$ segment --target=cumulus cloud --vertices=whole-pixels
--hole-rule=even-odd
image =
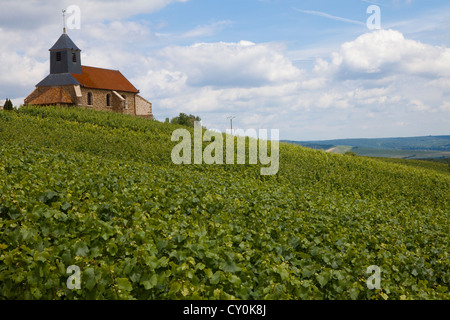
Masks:
[[[0,61],[3,61],[0,65],[0,83],[6,84],[4,83],[18,84],[22,86],[27,86],[34,85],[33,79],[44,74],[47,70],[49,66],[45,63],[38,62],[31,58],[17,53],[13,54],[9,54],[4,52],[0,52]]]
[[[186,74],[187,78],[187,84],[193,86],[241,87],[248,87],[261,86],[270,83],[276,83],[295,80],[301,76],[301,72],[274,46],[269,44],[257,44],[246,41],[241,41],[237,43],[227,43],[223,42],[215,43],[197,43],[193,45],[184,47],[176,46],[167,47],[161,50],[158,54],[160,58],[166,66]]]
[[[351,136],[352,127],[340,125],[345,121],[353,121],[358,129],[366,130],[369,136],[380,134],[380,123],[390,123],[397,131],[399,122],[404,123],[402,130],[411,130],[411,114],[419,113],[426,117],[438,119],[440,113],[448,111],[448,105],[442,102],[443,98],[450,101],[448,90],[449,76],[448,49],[407,39],[400,32],[391,30],[380,30],[365,34],[341,45],[338,51],[329,54],[328,58],[317,59],[309,72],[295,66],[282,46],[268,43],[255,43],[244,41],[233,43],[199,43],[189,46],[169,46],[152,53],[152,58],[145,58],[145,66],[149,71],[134,79],[145,92],[149,92],[149,99],[153,96],[160,109],[172,114],[186,110],[200,114],[207,124],[217,129],[226,124],[226,114],[240,114],[235,124],[283,127],[285,134],[296,131],[302,126],[310,134],[319,137],[323,122],[327,124],[329,130],[338,132],[342,137]]]
[[[340,51],[334,55],[333,63],[343,69],[362,74],[373,73],[397,73],[441,76],[450,77],[450,49],[443,47],[438,47],[422,43],[417,41],[406,39],[402,33],[394,30],[381,30],[377,32],[366,33],[353,41],[344,43],[341,47]]]
[[[30,46],[26,46],[22,44],[23,40],[18,37],[18,33],[14,31],[8,33],[3,33],[0,28],[0,43],[2,43],[2,49],[0,52],[0,97],[3,98],[7,97],[12,98],[19,96],[23,96],[26,91],[30,88],[34,88],[36,81],[40,80],[49,71],[49,65],[42,59],[43,55],[36,53],[41,49],[46,53],[48,49],[44,49],[33,39],[28,39]],[[20,50],[13,50],[16,48]]]
[[[76,5],[80,7],[81,11],[81,19],[82,23],[92,24],[99,22],[118,20],[123,20],[139,14],[146,14],[154,12],[176,2],[186,2],[190,0],[129,0],[125,1],[121,0],[99,0],[95,1],[87,0],[79,0],[75,2],[72,0],[59,1],[57,6],[54,1],[42,0],[29,0],[25,1],[5,0],[0,0],[1,9],[0,12],[0,20],[3,26],[9,29],[15,29],[30,30],[42,28],[51,25],[62,25],[62,10],[67,8],[72,5]],[[18,21],[22,23],[15,23]]]

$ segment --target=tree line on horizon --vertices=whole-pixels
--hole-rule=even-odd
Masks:
[[[197,121],[201,121],[201,118],[197,116],[195,116],[191,114],[188,115],[184,113],[180,113],[179,116],[175,117],[170,120],[169,120],[168,116],[165,120],[165,123],[168,123],[182,125],[192,127],[194,127],[194,123]]]

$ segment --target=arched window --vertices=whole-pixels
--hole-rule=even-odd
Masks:
[[[89,92],[87,94],[87,102],[88,106],[92,106],[92,94],[93,93]]]
[[[111,96],[112,95],[108,94],[106,96],[106,104],[109,108],[111,105]]]

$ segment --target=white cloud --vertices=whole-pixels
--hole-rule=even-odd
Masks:
[[[101,45],[117,46],[132,45],[135,43],[146,41],[148,42],[156,39],[156,35],[146,26],[141,23],[133,21],[127,21],[116,20],[109,22],[100,22],[87,26],[86,28],[89,32],[83,32],[84,41],[95,40],[98,46],[98,41],[101,41]]]
[[[204,25],[199,26],[193,29],[186,32],[179,37],[181,38],[193,38],[197,37],[210,36],[215,34],[220,31],[224,28],[232,23],[231,21],[225,20],[227,21],[223,21],[215,22],[210,24]]]
[[[31,30],[35,31],[50,24],[57,23],[59,21],[62,26],[62,14],[58,7],[55,7],[55,4],[49,1],[39,0],[22,1],[0,0],[0,21],[3,30],[23,30],[27,31]]]
[[[443,111],[450,111],[450,101],[444,101],[442,105],[439,108]]]
[[[227,43],[223,42],[213,43],[197,43],[193,45],[184,47],[176,46],[167,47],[163,49],[158,53],[160,59],[168,67],[186,74],[188,85],[197,86],[240,87],[248,87],[261,86],[270,83],[278,83],[286,81],[294,81],[301,76],[301,71],[293,65],[291,61],[283,55],[275,45],[267,44],[256,44],[245,41],[241,41],[237,43]]]
[[[426,105],[423,101],[417,100],[412,100],[410,103],[414,111],[428,111],[430,110],[430,106]]]
[[[3,61],[0,65],[0,83],[15,83],[23,85],[27,85],[34,84],[33,79],[43,74],[47,71],[48,67],[47,63],[41,63],[27,56],[22,55],[18,54],[9,54],[2,51],[0,54],[0,61]]]
[[[55,5],[55,1],[41,0],[14,1],[12,0],[0,0],[0,20],[4,27],[13,29],[34,30],[48,26],[62,26],[62,10],[72,5],[76,5],[80,7],[81,13],[81,26],[83,29],[83,24],[91,24],[99,22],[118,20],[123,20],[139,14],[146,14],[154,12],[176,2],[186,2],[189,0],[129,0],[125,1],[121,0],[98,0],[94,1],[88,0],[79,0],[75,2],[71,0],[58,1],[58,5]]]
[[[47,63],[40,62],[24,54],[13,53],[9,53],[6,51],[0,51],[0,61],[2,62],[0,65],[0,98],[14,98],[22,95],[28,88],[33,89],[37,79],[41,80],[46,73],[47,73],[49,68]]]
[[[233,43],[220,42],[210,43],[199,43],[188,46],[171,46],[152,52],[151,56],[142,60],[143,70],[151,70],[142,74],[134,80],[153,102],[164,116],[173,116],[180,112],[196,113],[201,116],[207,126],[224,129],[228,126],[226,116],[233,114],[238,116],[233,124],[237,127],[241,126],[282,128],[282,134],[287,135],[302,132],[310,137],[325,138],[334,132],[335,137],[352,137],[352,130],[364,127],[368,136],[379,136],[400,135],[394,130],[403,130],[405,136],[417,129],[417,122],[427,118],[429,122],[436,122],[436,128],[443,128],[442,113],[449,110],[447,104],[442,105],[442,99],[450,100],[448,89],[449,78],[445,67],[440,68],[442,61],[446,61],[447,49],[428,45],[407,39],[399,32],[382,30],[365,34],[341,46],[340,50],[329,54],[328,58],[317,59],[311,71],[302,70],[295,66],[282,46],[268,43],[255,43],[244,41]],[[390,128],[381,133],[384,124]]]
[[[165,7],[173,3],[180,2],[186,2],[189,0],[129,0],[125,1],[121,0],[99,0],[95,1],[87,0],[80,0],[76,3],[81,9],[82,19],[89,23],[102,21],[123,20],[138,14],[143,14],[152,13]],[[68,6],[74,3],[72,0],[65,0],[64,3]]]
[[[433,46],[416,41],[405,39],[402,33],[392,30],[379,30],[379,31],[364,34],[353,41],[344,43],[338,53],[335,53],[333,63],[348,71],[365,74],[370,73],[383,73],[388,74],[399,73],[422,75],[444,76],[446,77],[450,76],[450,49],[443,47]]]
[[[442,77],[443,78],[439,78],[429,81],[428,86],[433,87],[437,87],[435,88],[450,90],[450,78],[446,78]]]

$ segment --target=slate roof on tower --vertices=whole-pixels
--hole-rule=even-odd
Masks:
[[[53,47],[49,49],[51,51],[67,49],[71,49],[81,51],[70,38],[66,33],[63,33],[57,41],[53,46]]]

